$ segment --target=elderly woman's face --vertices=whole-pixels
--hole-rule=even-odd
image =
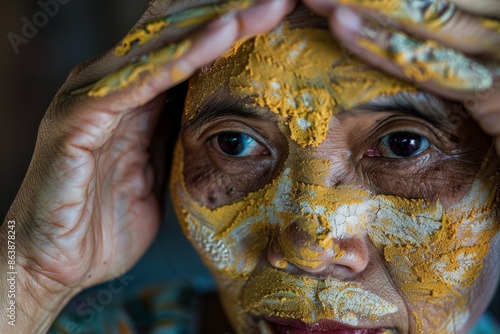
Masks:
[[[414,88],[371,69],[345,55],[315,19],[304,12],[296,12],[292,18],[273,32],[241,44],[191,80],[183,123],[183,131],[176,151],[171,187],[176,209],[186,233],[215,276],[227,314],[238,333],[466,333],[490,300],[498,275],[498,236],[497,160],[490,147],[491,142],[464,114],[460,107],[417,92]]]

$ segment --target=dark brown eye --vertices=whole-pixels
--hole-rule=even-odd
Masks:
[[[245,133],[237,132],[223,132],[218,134],[215,139],[218,146],[221,151],[228,156],[241,157],[256,155],[266,154],[267,150],[253,138]]]
[[[430,143],[428,139],[416,133],[408,132],[394,132],[383,137],[380,142],[377,148],[380,156],[392,158],[408,158],[419,154],[430,147]]]

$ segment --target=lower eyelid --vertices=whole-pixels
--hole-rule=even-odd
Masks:
[[[403,131],[396,131],[386,135],[380,139],[378,146],[381,144],[385,146],[388,150],[392,150],[389,144],[390,136],[400,133],[410,135],[415,135],[419,137],[420,141],[420,148],[410,155],[406,156],[402,155],[398,155],[396,152],[391,152],[394,154],[388,153],[386,157],[379,150],[379,156],[381,157],[399,159],[408,159],[419,155],[427,150],[432,146],[430,140],[424,136],[415,132]]]
[[[240,131],[220,131],[211,136],[207,139],[206,144],[212,145],[214,149],[225,156],[231,158],[239,158],[239,159],[243,158],[260,156],[267,155],[271,153],[270,149],[264,144],[257,139],[250,135],[244,132]],[[244,141],[246,145],[251,145],[254,147],[245,147],[243,153],[235,155],[227,154],[220,146],[217,139],[220,136],[228,133],[233,133],[242,134],[244,137],[243,141]],[[255,154],[244,154],[244,152],[250,150],[250,151],[254,150],[259,147],[261,147],[263,152]],[[247,143],[252,142],[249,144]]]

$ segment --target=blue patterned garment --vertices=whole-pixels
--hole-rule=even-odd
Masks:
[[[103,285],[84,292],[70,302],[56,320],[48,334],[197,334],[198,330],[201,299],[201,294],[196,292],[190,284],[181,282],[153,286],[134,291],[127,292],[119,285]],[[500,334],[500,326],[491,316],[483,315],[469,334]]]
[[[58,317],[49,331],[49,334],[137,334],[141,333],[156,334],[195,334],[197,330],[197,316],[199,312],[199,304],[200,296],[186,283],[171,283],[166,285],[148,287],[132,293],[119,288],[104,285],[84,292],[72,300]]]
[[[500,323],[498,322],[492,317],[486,314],[479,319],[479,320],[469,334],[500,334]]]

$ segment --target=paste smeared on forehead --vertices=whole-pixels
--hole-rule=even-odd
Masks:
[[[289,29],[289,24],[285,22],[271,33],[260,35],[254,39],[237,45],[210,68],[202,73],[191,83],[198,87],[188,97],[187,109],[188,117],[192,117],[206,99],[223,85],[229,85],[231,94],[240,98],[250,97],[258,106],[266,108],[280,116],[280,121],[286,123],[290,130],[290,137],[301,146],[317,146],[325,139],[331,116],[342,110],[349,109],[381,95],[394,95],[402,91],[414,91],[415,87],[387,76],[345,55],[327,31],[315,28],[305,28]]]

